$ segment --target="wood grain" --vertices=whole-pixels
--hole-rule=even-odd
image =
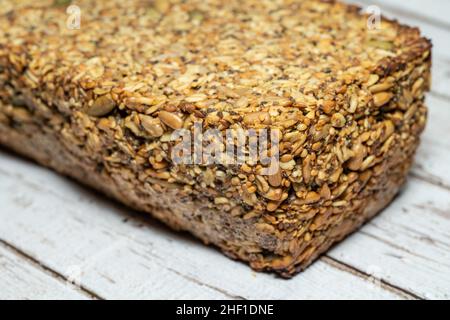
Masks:
[[[319,261],[300,276],[292,280],[283,280],[267,274],[255,273],[243,264],[230,260],[214,249],[203,245],[189,236],[172,232],[145,215],[137,214],[49,171],[7,154],[1,154],[1,168],[9,167],[9,171],[1,170],[0,199],[5,208],[0,213],[0,219],[6,222],[0,226],[0,235],[40,261],[46,261],[51,268],[66,276],[71,267],[76,266],[83,270],[81,282],[83,286],[106,298],[234,298],[259,299],[292,298],[304,299],[311,298],[381,298],[394,299],[411,297],[380,287],[372,288],[372,283],[363,278],[324,262]]]
[[[450,232],[450,192],[441,188],[418,179],[412,178],[406,186],[400,196],[381,214],[370,222],[361,230],[332,250],[329,255],[337,260],[345,262],[360,270],[377,271],[383,279],[389,283],[407,290],[424,299],[450,299]]]
[[[68,284],[63,282],[51,275],[37,268],[29,261],[4,245],[0,243],[0,298],[4,300],[15,299],[73,299],[82,300],[90,298],[78,291]]]

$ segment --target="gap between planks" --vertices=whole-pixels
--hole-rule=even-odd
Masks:
[[[432,185],[446,190],[446,191],[450,192],[450,186],[443,182],[437,179],[438,178],[428,177],[424,176],[416,172],[412,171],[410,171],[409,176],[416,179],[427,183]]]
[[[103,300],[105,299],[89,289],[82,286],[78,286],[71,283],[68,278],[49,267],[44,263],[33,257],[29,255],[20,249],[6,241],[0,238],[0,246],[7,250],[13,254],[25,260],[30,263],[30,265],[46,274],[60,282],[64,283],[65,285],[70,287],[70,288],[79,292],[88,298],[92,300]]]
[[[319,259],[324,262],[333,267],[345,272],[349,273],[366,281],[372,277],[372,276],[362,271],[357,268],[325,254]],[[377,279],[377,281],[380,281],[380,284],[383,289],[399,296],[405,299],[410,300],[424,300],[424,298],[417,295],[407,290],[394,285],[382,279]]]
[[[166,266],[164,266],[165,269],[170,271],[187,280],[195,283],[199,285],[207,287],[220,293],[234,300],[249,300],[241,296],[230,293],[225,290],[216,287],[189,276],[182,273],[170,267]]]
[[[77,286],[71,283],[67,277],[46,265],[45,263],[31,256],[23,251],[12,244],[0,238],[0,246],[3,247],[10,252],[26,260],[35,268],[42,271],[53,278],[69,286],[73,289],[81,293],[90,299],[95,300],[107,300],[92,290],[82,285],[81,286]],[[177,271],[169,267],[161,266],[167,270],[189,281],[197,284],[203,286],[207,287],[222,294],[227,297],[234,300],[247,300],[241,296],[235,295],[224,290],[208,284],[188,276]],[[138,221],[140,219],[133,216],[129,216],[130,219]]]
[[[384,243],[389,246],[397,249],[411,255],[424,259],[429,259],[430,261],[430,258],[421,255],[409,250],[409,249],[403,247],[394,243],[393,242],[382,238],[364,230],[359,230],[358,232],[376,240]],[[372,224],[374,227],[379,228],[376,224]],[[437,263],[441,263],[441,262],[433,260],[431,260]]]

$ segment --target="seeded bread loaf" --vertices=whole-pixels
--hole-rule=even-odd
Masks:
[[[285,277],[290,277],[307,266],[334,243],[342,239],[389,204],[405,180],[426,121],[424,94],[430,85],[431,44],[416,30],[385,19],[373,27],[357,7],[333,1],[267,0],[227,1],[215,0],[81,1],[65,1],[3,0],[0,9],[0,143],[61,173],[75,178],[136,209],[147,212],[175,229],[187,230],[205,242],[216,245],[231,257],[246,261],[255,269],[275,271]],[[171,155],[178,141],[173,139],[174,130],[184,129],[192,133],[195,124],[201,124],[201,130],[216,129],[223,135],[229,129],[264,130],[277,133],[278,168],[268,175],[262,174],[271,164],[252,161],[241,163],[176,163]],[[275,153],[273,143],[268,155]]]

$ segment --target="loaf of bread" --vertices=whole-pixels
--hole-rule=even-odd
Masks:
[[[0,9],[0,144],[70,177],[95,188],[135,209],[147,212],[177,230],[187,230],[205,242],[217,246],[231,257],[246,261],[256,270],[269,270],[287,278],[302,270],[334,243],[341,240],[389,204],[405,180],[426,121],[424,95],[430,84],[431,44],[417,30],[380,17],[361,13],[359,8],[333,1],[307,0],[153,0],[67,1],[3,0]]]

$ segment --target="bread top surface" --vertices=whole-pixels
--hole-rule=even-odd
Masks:
[[[231,111],[241,114],[264,110],[271,107],[316,109],[326,100],[334,100],[337,105],[346,103],[345,93],[352,84],[365,83],[373,73],[386,73],[427,50],[429,44],[417,30],[383,19],[379,29],[368,29],[368,16],[359,13],[359,8],[332,1],[268,0],[227,1],[215,0],[166,1],[162,0],[97,1],[85,0],[72,1],[60,0],[35,1],[31,0],[3,0],[0,10],[0,55],[17,69],[18,74],[26,72],[36,88],[42,91],[53,92],[65,100],[76,99],[79,106],[94,103],[96,98],[114,90],[114,102],[125,110],[138,110],[147,114],[156,109],[155,105],[181,107],[188,103],[201,110]],[[80,28],[72,30],[70,26],[77,11],[66,11],[71,3],[80,8]]]

